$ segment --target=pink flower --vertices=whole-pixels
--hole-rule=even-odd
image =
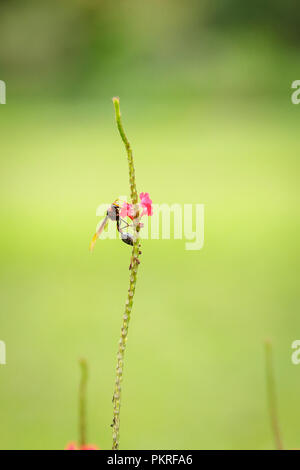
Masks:
[[[140,197],[141,202],[140,204],[143,209],[141,215],[145,215],[152,216],[153,212],[152,203],[152,201],[149,196],[149,193],[147,193],[141,192],[139,197]]]
[[[94,444],[88,444],[81,446],[80,450],[100,450],[99,447]]]
[[[134,212],[133,209],[133,205],[126,202],[125,201],[120,211],[120,216],[124,218],[124,217],[128,216],[131,220],[133,220],[133,216]]]
[[[69,442],[65,448],[65,450],[78,450],[77,446],[75,442],[70,442],[70,444]]]
[[[139,198],[140,196],[141,203],[140,201],[140,206],[142,209],[140,216],[146,215],[150,216],[153,214],[152,201],[149,196],[149,193],[147,193],[141,192]],[[126,202],[124,202],[122,208],[121,206],[120,215],[122,218],[129,217],[132,221],[134,217],[134,212],[133,205]]]
[[[92,444],[86,444],[78,447],[76,443],[74,442],[70,442],[65,448],[65,450],[100,450],[96,445]]]

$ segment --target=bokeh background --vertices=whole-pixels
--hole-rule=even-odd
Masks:
[[[7,83],[7,105],[0,105],[1,151],[1,306],[0,339],[7,343],[7,366],[0,366],[0,448],[5,449],[59,449],[77,438],[79,358],[85,356],[89,362],[88,415],[88,440],[105,449],[111,448],[112,397],[117,346],[128,281],[129,248],[116,240],[99,241],[92,256],[87,250],[98,221],[96,207],[129,192],[126,156],[115,126],[111,97],[120,96],[124,123],[134,150],[138,190],[148,191],[155,203],[205,203],[205,245],[201,251],[185,251],[185,240],[145,240],[126,354],[121,420],[121,449],[266,449],[274,447],[267,409],[263,341],[268,336],[273,342],[280,420],[285,447],[299,448],[300,393],[300,366],[291,365],[291,343],[300,336],[298,279],[299,249],[299,128],[300,108],[291,103],[291,82],[299,78],[300,21],[295,1],[187,0],[142,1],[56,0],[19,2],[12,0],[0,1],[0,79]]]

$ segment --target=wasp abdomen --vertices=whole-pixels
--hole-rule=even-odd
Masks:
[[[133,236],[131,234],[127,233],[121,233],[121,237],[123,242],[129,245],[133,246]]]

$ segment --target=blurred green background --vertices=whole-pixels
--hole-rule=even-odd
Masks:
[[[1,146],[1,308],[0,339],[7,343],[7,366],[0,366],[0,449],[60,449],[70,440],[77,440],[78,357],[85,356],[91,373],[88,388],[88,440],[104,448],[111,448],[112,397],[117,346],[127,289],[130,249],[116,240],[99,241],[92,256],[87,250],[97,222],[96,207],[128,192],[128,173],[126,156],[115,126],[111,96],[120,95],[124,123],[134,150],[138,190],[149,192],[155,203],[205,203],[205,243],[202,251],[185,251],[185,240],[145,240],[126,354],[121,417],[121,449],[266,449],[274,447],[266,400],[263,339],[270,337],[273,341],[280,419],[285,447],[299,448],[300,393],[300,366],[291,365],[291,343],[300,336],[298,280],[299,246],[299,125],[300,107],[291,104],[291,82],[299,78],[299,55],[300,23],[294,1],[241,2],[236,0],[101,1],[91,0],[29,1],[23,4],[9,0],[0,3],[0,78],[7,84],[7,104],[0,106]]]

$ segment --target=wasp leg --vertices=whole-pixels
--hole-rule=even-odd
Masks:
[[[134,226],[132,225],[134,224],[130,224],[125,220],[121,218],[120,217],[120,221],[124,223],[126,225],[122,227],[121,227],[120,223],[119,226],[120,230],[130,227]]]

